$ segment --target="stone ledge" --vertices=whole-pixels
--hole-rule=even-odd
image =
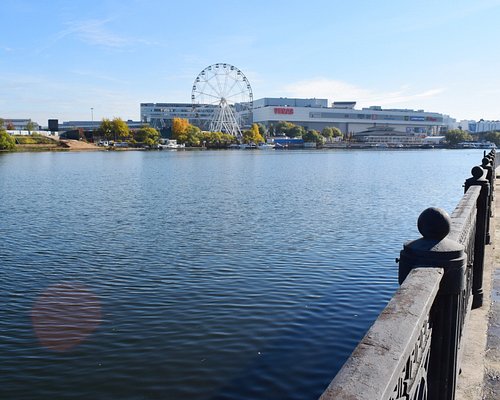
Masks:
[[[494,201],[495,215],[491,222],[491,245],[486,246],[485,257],[485,265],[483,286],[484,292],[484,302],[482,307],[472,311],[466,326],[462,343],[463,350],[460,376],[457,383],[456,400],[500,400],[500,267],[500,217],[500,201]],[[500,192],[500,179],[495,182],[497,197]]]

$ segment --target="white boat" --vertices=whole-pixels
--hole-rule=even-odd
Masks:
[[[177,149],[184,148],[185,146],[185,144],[178,144],[176,139],[162,139],[160,144],[158,144],[158,149],[162,150],[163,149]]]
[[[245,144],[247,143],[243,143],[239,145],[239,148],[242,149],[253,149],[258,148],[256,147],[258,146],[253,143]]]
[[[275,149],[275,145],[270,143],[262,143],[264,142],[257,144],[257,148],[263,150],[268,150]]]
[[[458,143],[458,146],[462,148],[473,149],[496,149],[496,144],[491,142],[487,141],[485,142],[464,142]]]
[[[389,145],[386,143],[374,143],[376,144],[372,144],[371,147],[374,148],[381,149],[385,149],[389,148]]]
[[[496,149],[496,147],[495,143],[487,141],[488,142],[481,142],[480,144],[480,148],[483,149]]]

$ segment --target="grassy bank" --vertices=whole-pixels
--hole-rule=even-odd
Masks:
[[[55,151],[81,151],[104,150],[92,143],[76,140],[59,140],[46,136],[34,134],[29,136],[23,135],[13,135],[15,142],[15,148],[10,151],[19,152]]]
[[[14,151],[63,151],[68,149],[62,142],[46,136],[33,134],[29,136],[23,135],[13,135],[15,140],[16,144]]]

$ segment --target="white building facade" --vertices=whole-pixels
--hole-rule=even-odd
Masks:
[[[143,123],[146,123],[157,129],[166,129],[171,128],[173,118],[181,118],[189,120],[189,122],[203,129],[208,129],[208,126],[213,117],[216,107],[217,106],[207,106],[194,108],[191,103],[140,103],[140,118]]]
[[[64,131],[80,129],[87,130],[96,130],[101,126],[102,121],[66,121],[58,124],[58,131]],[[136,121],[128,120],[124,121],[130,129],[139,129],[145,124],[140,121]]]
[[[500,121],[496,120],[497,121],[485,120],[482,119],[478,121],[470,120],[464,120],[460,121],[459,125],[461,129],[468,131],[471,133],[479,133],[496,131],[500,131]]]
[[[368,128],[376,126],[386,126],[407,134],[427,136],[442,133],[453,126],[454,120],[445,115],[421,110],[399,109],[385,109],[375,106],[359,110],[355,109],[355,102],[336,102],[329,108],[327,99],[264,98],[255,101],[253,111],[253,122],[269,126],[280,121],[287,121],[310,129],[321,130],[326,127],[337,127],[345,134],[354,134],[364,131]]]
[[[35,122],[30,119],[20,119],[2,118],[4,117],[0,118],[3,119],[4,123],[4,128],[12,128],[12,130],[25,130],[29,123],[30,124],[34,124],[32,128],[37,131],[40,129],[40,125],[36,122]]]

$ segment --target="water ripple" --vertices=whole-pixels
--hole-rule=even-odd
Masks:
[[[0,220],[2,278],[0,284],[0,398],[13,399],[154,399],[317,399],[397,287],[397,267],[394,261],[405,240],[417,237],[415,222],[420,211],[433,204],[451,211],[461,195],[461,184],[483,155],[478,151],[381,152],[234,152],[26,154],[0,155]]]

